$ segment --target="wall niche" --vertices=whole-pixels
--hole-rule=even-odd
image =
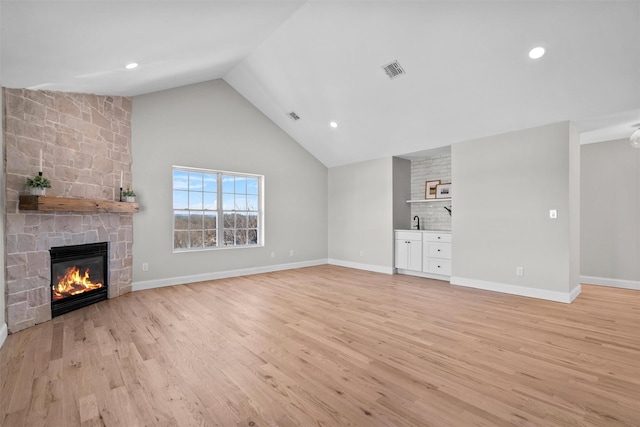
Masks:
[[[438,155],[438,156],[415,159],[411,159],[411,200],[420,200],[425,198],[425,185],[426,181],[440,180],[443,183],[451,183],[451,154]],[[438,202],[411,203],[411,218],[417,215],[420,219],[420,228],[426,230],[447,231],[451,231],[451,216],[445,208],[451,208],[451,201],[440,201]],[[415,228],[415,224],[412,220],[412,228]]]

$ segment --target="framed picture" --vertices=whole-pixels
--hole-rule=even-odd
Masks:
[[[449,182],[448,184],[438,184],[436,188],[436,198],[440,199],[441,198],[451,198],[452,196],[452,186]]]
[[[425,186],[425,199],[435,199],[436,197],[436,187],[440,184],[441,180],[435,180],[433,181],[426,181]]]

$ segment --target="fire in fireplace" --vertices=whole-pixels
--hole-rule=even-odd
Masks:
[[[52,300],[55,301],[92,290],[100,288],[105,285],[100,281],[96,283],[92,282],[89,268],[82,268],[75,266],[66,269],[66,272],[62,278],[54,280],[52,292]]]
[[[52,318],[102,300],[107,299],[108,274],[108,242],[60,247],[50,248],[51,262],[51,298]]]

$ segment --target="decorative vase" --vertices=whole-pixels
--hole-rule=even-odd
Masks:
[[[30,194],[36,196],[45,196],[46,192],[46,188],[38,187],[29,187]]]
[[[129,202],[131,203],[135,202],[135,196],[125,196],[124,199],[125,202]]]

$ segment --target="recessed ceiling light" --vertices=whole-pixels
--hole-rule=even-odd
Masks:
[[[531,49],[529,53],[529,57],[532,59],[537,59],[541,58],[544,55],[546,51],[544,47],[536,47],[532,49]]]
[[[133,69],[137,68],[139,64],[134,62],[135,63],[130,63],[125,66],[125,68],[130,70]]]
[[[329,125],[333,128],[337,128],[338,126],[337,122],[332,121],[332,122],[329,123]]]

